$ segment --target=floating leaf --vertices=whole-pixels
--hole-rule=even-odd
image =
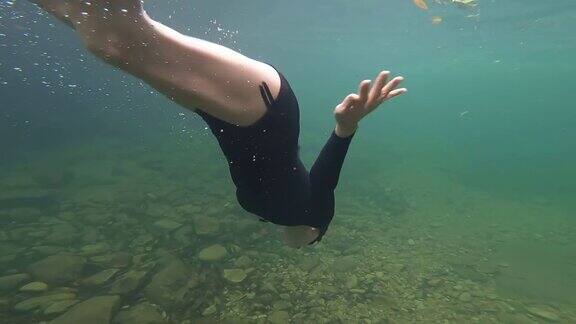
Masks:
[[[414,4],[420,8],[420,9],[424,10],[428,10],[428,6],[426,2],[426,0],[413,0]]]
[[[476,0],[453,0],[451,1],[461,7],[468,8],[473,8],[477,6],[477,4]]]
[[[437,25],[442,23],[443,22],[443,18],[440,16],[433,16],[431,20],[432,24]]]

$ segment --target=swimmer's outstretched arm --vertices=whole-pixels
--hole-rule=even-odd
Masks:
[[[143,80],[170,99],[191,110],[200,109],[215,117],[231,123],[244,126],[252,124],[266,112],[266,107],[261,98],[258,86],[263,82],[267,83],[275,97],[281,88],[279,74],[270,66],[247,57],[226,47],[182,34],[154,20],[147,15],[140,0],[30,0],[77,31],[89,51],[101,59]]]

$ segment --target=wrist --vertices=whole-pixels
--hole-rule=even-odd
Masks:
[[[339,123],[337,123],[334,131],[337,136],[343,138],[349,137],[355,133],[358,127],[358,125],[357,124],[353,125],[343,125]]]

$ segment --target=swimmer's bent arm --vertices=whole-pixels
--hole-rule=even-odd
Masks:
[[[357,93],[350,94],[333,110],[336,118],[336,127],[310,170],[310,182],[312,186],[312,194],[319,197],[313,201],[325,201],[329,205],[336,187],[348,148],[360,121],[386,101],[407,92],[406,88],[397,88],[405,78],[398,76],[388,82],[389,71],[382,71],[376,78],[373,85],[371,80],[365,80],[361,82]],[[322,206],[321,211],[331,206]]]
[[[400,76],[394,78],[388,82],[389,71],[381,71],[373,85],[371,80],[363,80],[358,88],[358,93],[349,94],[334,110],[334,115],[336,118],[336,126],[332,135],[322,150],[310,172],[310,174],[313,185],[325,187],[326,190],[332,190],[336,189],[342,166],[351,141],[360,121],[387,100],[391,99],[406,92],[406,88],[397,88],[404,79]]]
[[[329,193],[336,189],[339,178],[340,171],[347,153],[348,147],[361,119],[379,107],[383,102],[406,92],[407,88],[397,88],[404,79],[400,76],[396,77],[388,82],[389,71],[382,71],[377,77],[373,85],[371,80],[365,80],[360,83],[358,93],[356,94],[349,94],[334,110],[336,125],[334,131],[322,150],[310,171],[310,178],[313,189],[317,193],[322,192]]]
[[[350,94],[335,109],[336,126],[327,142],[324,146],[310,171],[310,179],[312,199],[311,223],[318,225],[319,235],[314,242],[320,240],[325,233],[334,213],[334,191],[337,186],[341,169],[353,136],[361,119],[377,108],[385,101],[406,92],[406,88],[396,88],[403,81],[403,77],[397,77],[388,82],[389,71],[383,71],[378,76],[372,86],[370,80],[361,81],[358,94]]]
[[[312,185],[321,191],[329,192],[335,190],[338,182],[340,172],[351,140],[358,126],[359,121],[380,106],[383,102],[406,92],[407,88],[398,88],[399,84],[403,81],[403,77],[399,76],[394,78],[388,82],[389,71],[382,71],[377,77],[373,85],[371,80],[365,80],[360,83],[358,93],[348,95],[334,110],[336,125],[334,131],[319,155],[310,172],[311,181]]]

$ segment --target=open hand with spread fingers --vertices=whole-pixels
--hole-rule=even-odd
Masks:
[[[398,76],[389,81],[388,80],[390,73],[389,71],[381,71],[373,85],[371,80],[365,80],[360,83],[358,93],[349,95],[335,108],[334,112],[337,123],[335,131],[339,137],[348,137],[354,133],[360,120],[373,111],[385,101],[407,92],[407,88],[397,88],[405,78]]]

